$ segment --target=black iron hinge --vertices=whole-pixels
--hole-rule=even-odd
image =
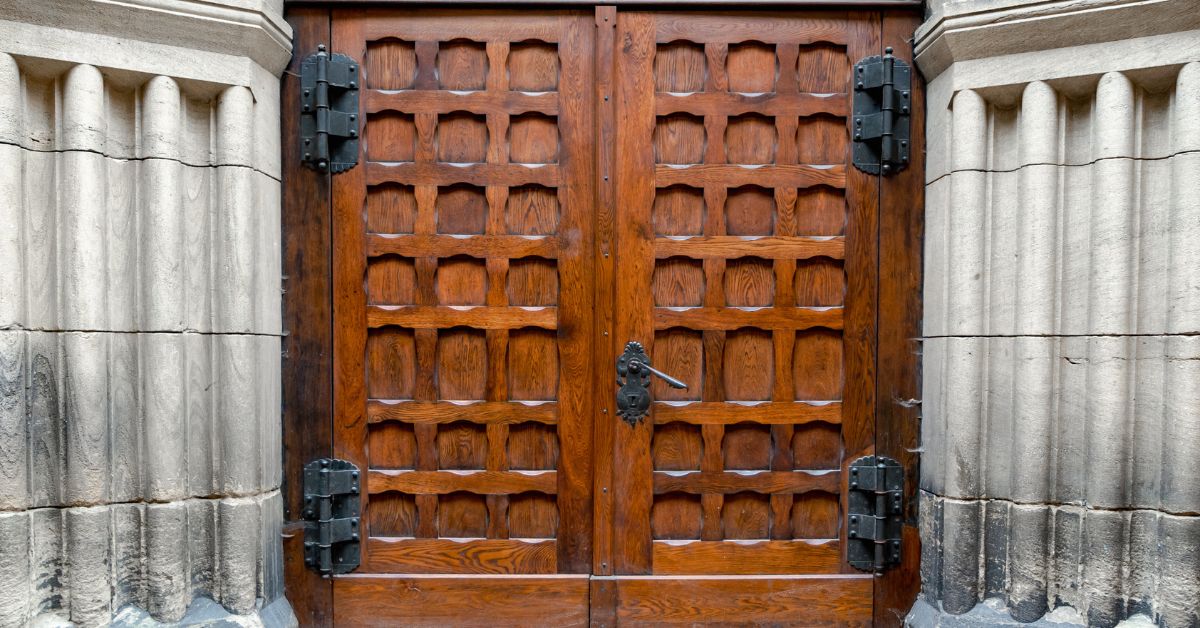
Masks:
[[[303,485],[305,503],[303,513],[305,524],[304,550],[305,562],[308,567],[324,575],[346,573],[358,567],[360,562],[360,473],[356,466],[347,461],[335,459],[318,459],[305,465]]]
[[[871,174],[891,174],[904,169],[910,158],[911,67],[903,61],[894,57],[889,46],[883,55],[864,58],[855,65],[854,76],[853,129],[854,137],[853,160],[856,167]]]
[[[302,163],[318,171],[337,173],[353,168],[358,161],[359,109],[359,94],[360,68],[356,61],[345,55],[327,52],[322,44],[316,53],[306,58],[301,65],[301,100],[300,139]]]
[[[855,568],[866,571],[880,572],[901,562],[901,537],[903,525],[904,469],[898,461],[885,457],[867,456],[856,460],[849,466],[849,504],[847,516],[847,561]]]

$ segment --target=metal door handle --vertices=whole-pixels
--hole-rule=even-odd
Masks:
[[[636,425],[646,415],[651,402],[649,384],[651,375],[659,377],[670,386],[677,389],[687,389],[686,383],[654,368],[642,345],[635,341],[629,341],[624,352],[616,362],[618,390],[617,397],[617,414],[631,425]]]

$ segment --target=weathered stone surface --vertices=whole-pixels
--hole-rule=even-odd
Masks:
[[[288,57],[290,35],[279,0],[142,0],[132,3],[60,0],[31,3],[0,0],[0,157],[6,165],[0,178],[0,362],[0,626],[109,625],[117,612],[140,614],[142,625],[182,622],[236,625],[295,625],[282,594],[279,398],[280,340],[279,73]],[[234,611],[190,613],[207,599]]]
[[[929,80],[922,449],[923,602],[909,618],[913,625],[967,626],[1059,621],[1096,626],[1132,625],[1198,626],[1197,531],[1200,527],[1200,476],[1187,470],[1200,444],[1200,253],[1200,124],[1200,22],[1193,2],[1105,0],[1039,3],[1010,0],[964,0],[932,3],[932,17],[918,32],[918,63]],[[1190,564],[1167,563],[1190,555]]]

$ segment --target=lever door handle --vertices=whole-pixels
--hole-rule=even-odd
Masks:
[[[687,383],[656,369],[652,366],[643,346],[639,342],[631,341],[626,344],[624,353],[619,357],[616,364],[618,389],[617,398],[617,414],[631,425],[636,425],[648,412],[651,401],[649,386],[651,374],[658,377],[675,389],[687,389]]]

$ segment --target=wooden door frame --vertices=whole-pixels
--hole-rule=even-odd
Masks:
[[[331,9],[356,4],[353,0],[286,0],[285,18],[293,29],[294,55],[281,80],[283,326],[282,393],[285,580],[287,596],[302,625],[332,626],[332,580],[318,576],[303,565],[302,525],[297,522],[302,497],[297,480],[306,461],[330,455],[333,450],[332,196],[329,176],[301,166],[298,143],[299,60],[331,37]],[[915,599],[920,583],[916,501],[919,457],[921,292],[924,225],[924,168],[913,167],[880,181],[877,305],[876,394],[876,453],[900,460],[907,469],[903,565],[875,579],[875,624],[898,626]],[[594,374],[598,391],[608,389],[616,356],[611,336],[613,307],[613,140],[616,123],[611,105],[613,40],[618,6],[647,6],[640,0],[612,0],[602,5],[584,0],[566,0],[566,4],[596,6],[596,155],[597,173],[594,252],[596,297]],[[921,23],[920,0],[814,1],[805,2],[705,0],[698,2],[666,0],[655,5],[776,9],[829,6],[882,8],[883,43],[910,63],[913,31]],[[612,434],[613,418],[607,404],[601,403],[593,441],[595,452],[594,483],[596,528],[611,515]],[[914,72],[912,155],[924,160],[924,84]],[[603,560],[612,538],[596,532],[593,542],[593,575],[611,575],[612,567]],[[597,601],[616,592],[610,581],[596,580],[592,590]],[[517,0],[503,4],[543,8],[546,3]],[[489,0],[466,0],[473,7],[496,3]],[[395,4],[429,4],[410,0],[395,0]]]

